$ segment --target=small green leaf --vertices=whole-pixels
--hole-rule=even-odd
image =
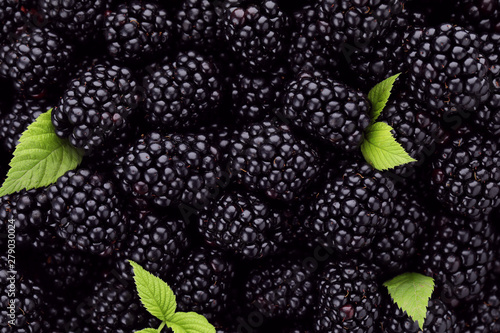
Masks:
[[[10,163],[10,168],[5,181],[0,189],[0,196],[2,196],[26,189],[27,190],[47,186],[57,181],[57,179],[68,171],[74,169],[81,163],[84,153],[80,150],[71,146],[68,140],[59,138],[55,133],[51,120],[51,109],[41,115],[31,124],[27,128],[22,135],[14,152],[14,156]]]
[[[134,332],[136,333],[158,333],[158,330],[156,329],[150,328],[146,328],[139,331]]]
[[[174,333],[215,333],[216,331],[214,326],[210,324],[206,318],[196,313],[192,312],[178,312],[167,322],[167,326],[171,328]]]
[[[129,261],[134,270],[134,279],[141,302],[150,313],[162,321],[168,321],[173,316],[176,309],[176,300],[173,292],[166,282],[146,271],[138,264],[130,260]]]
[[[370,115],[372,123],[376,121],[385,107],[390,97],[392,88],[396,80],[402,73],[399,73],[384,80],[371,89],[368,95],[368,98],[371,103],[372,107],[371,113]]]
[[[405,311],[412,319],[418,323],[421,330],[423,326],[426,316],[428,303],[434,289],[434,279],[417,273],[404,273],[383,284],[386,286],[391,297],[401,310]]]
[[[416,162],[416,160],[409,155],[400,144],[396,141],[391,132],[394,129],[389,125],[383,122],[377,122],[367,128],[365,132],[365,137],[361,147],[362,153],[366,161],[378,170],[385,170],[389,169],[412,162]]]

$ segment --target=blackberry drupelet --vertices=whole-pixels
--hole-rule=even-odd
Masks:
[[[254,2],[249,0],[229,0],[224,3],[225,12],[223,18],[223,26],[225,39],[234,56],[242,61],[244,67],[257,73],[264,72],[270,69],[277,60],[283,54],[287,47],[286,42],[288,32],[289,22],[287,15],[279,8],[278,0],[262,0]]]
[[[307,266],[307,262],[302,256],[290,258],[275,258],[263,262],[256,268],[251,271],[246,279],[244,291],[247,306],[253,311],[257,310],[263,314],[267,318],[283,318],[295,320],[306,318],[311,315],[316,299],[316,288],[314,282],[314,272],[316,267]]]
[[[500,163],[500,153],[497,142],[480,134],[462,131],[439,149],[435,154],[431,169],[432,174],[430,182],[437,200],[449,211],[453,213],[473,218],[487,217],[495,207],[500,206],[500,171],[498,167]]]
[[[288,70],[283,67],[278,67],[269,73],[255,74],[248,74],[241,71],[232,81],[232,105],[231,110],[238,122],[245,123],[262,120],[267,116],[272,114],[281,104],[283,93],[283,87],[288,75]]]
[[[194,250],[184,259],[183,263],[176,272],[172,276],[172,282],[170,285],[176,297],[178,311],[188,312],[192,311],[205,316],[209,321],[215,317],[222,315],[226,308],[228,302],[230,289],[234,274],[234,263],[222,253],[212,249],[201,247]]]
[[[236,191],[227,193],[218,200],[215,206],[201,216],[198,225],[198,230],[208,244],[245,258],[258,259],[278,252],[284,240],[287,226],[280,211],[254,195]]]
[[[468,220],[458,217],[451,217],[441,212],[436,214],[421,249],[421,257],[419,261],[420,271],[435,279],[437,291],[444,302],[453,307],[459,306],[478,298],[486,282],[489,273],[492,269],[494,256],[495,236],[492,224],[484,220]]]
[[[151,58],[160,55],[165,52],[167,46],[172,39],[173,33],[173,24],[166,11],[155,2],[139,0],[131,0],[127,2],[119,4],[115,9],[107,14],[104,24],[104,34],[109,55],[118,60],[132,63],[144,61],[144,59]]]
[[[136,287],[132,281],[120,280],[113,276],[109,275],[104,281],[98,282],[95,286],[91,296],[87,298],[85,304],[79,312],[82,320],[90,320],[90,325],[92,328],[92,333],[96,331],[106,333],[128,333],[143,329],[146,327],[159,327],[159,320],[149,314],[141,302],[137,293]]]
[[[221,44],[223,36],[222,31],[222,19],[220,9],[217,8],[218,4],[208,0],[183,0],[175,17],[175,27],[179,42],[182,48],[193,49],[203,51],[207,50],[214,51]]]
[[[368,333],[377,332],[376,327],[380,314],[380,306],[382,297],[378,289],[378,284],[375,280],[375,273],[370,267],[363,263],[355,260],[350,261],[330,262],[324,269],[317,281],[319,299],[315,308],[314,325],[315,332],[364,332]]]
[[[78,41],[80,43],[84,43],[95,38],[102,29],[105,13],[108,7],[109,0],[38,0],[38,6],[40,13],[51,26],[55,30],[64,35],[69,39]]]
[[[229,148],[229,163],[232,175],[237,181],[251,190],[265,194],[268,198],[286,201],[292,201],[314,183],[319,175],[321,164],[319,156],[315,149],[305,141],[294,136],[289,127],[272,119],[248,125],[238,132],[233,139]]]
[[[92,154],[93,149],[104,144],[120,131],[127,127],[127,119],[138,105],[138,99],[135,81],[132,74],[128,68],[114,65],[99,64],[92,67],[70,83],[63,96],[57,106],[52,112],[52,121],[57,135],[62,138],[68,138],[73,147],[82,148],[87,155]]]
[[[332,248],[342,254],[348,254],[359,253],[372,243],[375,237],[381,233],[390,221],[391,217],[394,213],[394,206],[398,193],[393,183],[389,178],[366,163],[357,161],[351,162],[347,161],[339,166],[325,182],[323,186],[318,190],[311,203],[309,216],[305,220],[305,227],[321,245]]]
[[[163,136],[155,131],[142,137],[123,155],[115,162],[114,177],[123,194],[129,197],[133,204],[141,209],[151,209],[155,207],[177,206],[181,204],[185,208],[203,209],[213,198],[213,193],[220,185],[223,174],[220,164],[220,151],[208,142],[207,136],[200,134],[174,134]]]
[[[306,5],[302,10],[298,11],[294,14],[294,26],[291,34],[288,58],[293,72],[298,73],[302,71],[334,71],[338,61],[336,55],[339,51],[337,45],[333,45],[330,42],[331,27],[325,18],[323,12],[319,10],[318,6]]]
[[[461,333],[491,333],[500,332],[500,287],[497,281],[492,280],[483,291],[481,295],[476,302],[473,303],[466,307],[464,311],[465,318],[464,319],[464,326],[462,329]]]
[[[17,29],[22,26],[23,20],[23,16],[19,2],[19,0],[4,0],[0,5],[0,44],[10,40],[14,37]]]
[[[366,96],[362,93],[338,81],[333,80],[318,73],[308,73],[304,72],[298,75],[297,79],[290,82],[286,87],[284,99],[283,114],[294,125],[304,130],[309,134],[331,145],[335,148],[348,152],[358,150],[364,138],[363,133],[370,123],[369,113],[371,106]]]
[[[92,331],[88,323],[78,315],[78,311],[82,306],[82,298],[78,290],[76,295],[73,293],[67,293],[63,296],[55,294],[52,290],[45,289],[44,312],[44,316],[46,323],[46,331],[53,333],[91,333]]]
[[[165,278],[171,275],[179,260],[179,258],[189,246],[190,242],[188,238],[185,222],[181,219],[172,217],[156,212],[144,211],[140,212],[130,212],[131,227],[128,236],[121,244],[120,249],[116,254],[115,266],[118,272],[122,274],[122,278],[132,280],[133,275],[131,267],[128,260],[132,260],[140,265],[150,273],[161,278]]]
[[[436,333],[457,333],[461,332],[457,322],[458,322],[457,318],[453,310],[449,309],[447,305],[438,299],[431,299],[428,304],[426,318],[423,327],[423,332]],[[414,321],[387,296],[382,311],[382,325],[384,333],[413,333],[422,332],[417,322]]]
[[[13,153],[19,141],[20,136],[33,121],[41,114],[51,109],[50,102],[46,100],[24,99],[17,99],[14,103],[9,113],[7,113],[0,118],[0,139],[5,150],[10,153]]]
[[[409,76],[408,85],[413,96],[424,103],[431,111],[446,119],[453,114],[468,112],[475,112],[480,104],[484,102],[489,98],[488,61],[480,52],[479,43],[479,36],[461,27],[445,23],[435,28],[433,27],[415,29],[409,36],[406,44],[407,50],[406,62],[409,70]]]
[[[222,81],[220,77],[218,67],[208,58],[195,51],[180,52],[173,62],[164,63],[158,67],[152,67],[150,73],[143,79],[143,86],[145,90],[145,100],[144,107],[147,113],[146,121],[154,127],[169,130],[193,127],[214,114],[221,101],[222,91]]]
[[[467,28],[476,32],[500,33],[500,3],[496,0],[460,0],[458,3],[458,9],[455,16],[457,22],[464,25]]]
[[[367,260],[374,263],[383,269],[381,275],[390,278],[407,271],[412,262],[412,258],[416,255],[421,237],[428,226],[430,222],[430,217],[426,207],[422,204],[421,200],[417,196],[415,188],[411,187],[405,190],[398,188],[398,201],[394,203],[394,212],[390,219],[385,231],[376,236],[371,246],[363,251],[362,254]]]
[[[0,77],[8,78],[13,81],[15,89],[26,97],[33,96],[40,96],[49,88],[63,81],[65,77],[64,67],[69,61],[73,48],[60,37],[47,29],[34,28],[30,31],[21,33],[16,39],[0,47]]]
[[[327,20],[331,26],[331,34],[332,42],[336,45],[341,45],[341,51],[345,54],[350,48],[354,48],[371,43],[373,39],[379,35],[383,29],[389,25],[391,17],[398,14],[402,11],[403,1],[399,0],[390,0],[386,1],[374,0],[350,0],[346,1],[330,0],[318,0],[319,9]]]
[[[57,224],[57,234],[65,240],[69,247],[101,256],[109,256],[114,252],[117,245],[127,234],[129,223],[129,218],[123,211],[122,203],[118,197],[112,182],[106,179],[105,175],[85,169],[69,171],[58,179],[56,183],[48,189],[48,193],[52,209],[52,217]]]

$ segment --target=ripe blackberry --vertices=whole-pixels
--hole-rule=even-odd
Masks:
[[[337,65],[337,59],[336,55],[339,51],[337,45],[331,45],[330,40],[331,27],[324,16],[323,12],[319,10],[318,6],[306,5],[302,10],[298,11],[294,14],[294,27],[291,34],[290,41],[290,46],[288,54],[288,58],[293,72],[298,73],[302,71],[324,70],[332,73]]]
[[[287,15],[280,10],[277,0],[262,0],[255,3],[249,0],[229,0],[224,3],[225,9],[223,19],[224,33],[225,39],[234,56],[242,61],[243,66],[254,72],[261,72],[269,70],[279,57],[283,54],[286,49],[287,32],[289,24]]]
[[[262,120],[267,116],[273,114],[273,111],[281,104],[281,100],[283,93],[283,87],[288,73],[284,67],[280,67],[268,73],[256,74],[248,74],[241,71],[232,81],[232,106],[231,110],[237,120],[243,123]]]
[[[316,300],[316,294],[315,285],[313,279],[315,267],[307,266],[305,261],[301,257],[297,258],[288,258],[271,260],[263,263],[251,271],[246,279],[244,293],[246,300],[246,304],[253,310],[259,311],[268,318],[286,318],[295,320],[305,318],[311,314]]]
[[[78,311],[82,306],[82,297],[78,294],[66,292],[64,296],[58,295],[51,290],[45,289],[44,312],[44,318],[46,319],[45,328],[48,331],[52,333],[88,333],[92,332],[89,324],[78,315]]]
[[[500,171],[498,167],[500,160],[500,153],[497,148],[497,142],[478,133],[460,133],[444,145],[436,153],[432,165],[432,171],[431,185],[434,190],[436,199],[450,212],[474,218],[478,218],[488,216],[494,208],[500,206]]]
[[[461,332],[457,322],[457,318],[454,312],[444,303],[438,299],[431,299],[428,304],[426,316],[422,331],[432,333],[457,333]],[[382,311],[382,326],[385,333],[413,333],[422,332],[417,322],[413,321],[403,310],[401,310],[388,296]]]
[[[398,200],[394,205],[394,212],[390,219],[385,231],[376,236],[371,246],[363,251],[362,254],[368,261],[373,262],[384,270],[382,274],[390,278],[406,271],[417,252],[420,239],[430,222],[430,217],[427,211],[427,207],[424,206],[415,193],[415,189],[410,187],[409,189],[405,190],[398,188]]]
[[[462,0],[458,2],[458,9],[456,13],[456,22],[459,22],[469,29],[479,33],[481,32],[500,33],[500,3],[496,0]]]
[[[131,198],[133,204],[143,209],[147,207],[161,207],[176,206],[181,204],[200,209],[204,208],[212,197],[212,193],[219,187],[222,170],[220,166],[220,153],[217,148],[208,143],[207,136],[200,134],[175,134],[164,136],[158,133],[152,132],[142,137],[123,155],[115,162],[114,177],[123,194]]]
[[[115,65],[111,66],[102,64],[95,66],[70,83],[59,103],[52,113],[52,121],[57,135],[62,138],[68,138],[73,146],[83,149],[87,155],[92,153],[94,148],[105,143],[109,139],[113,137],[115,133],[127,127],[127,120],[137,105],[136,84],[129,69]]]
[[[183,0],[175,17],[175,27],[179,42],[183,48],[202,50],[214,50],[221,44],[222,34],[222,18],[215,3],[208,0]]]
[[[375,236],[379,234],[386,227],[394,213],[394,206],[397,196],[397,191],[389,178],[366,163],[354,161],[356,162],[347,162],[340,166],[324,184],[314,197],[311,203],[309,216],[305,220],[305,227],[314,237],[317,243],[327,247],[331,247],[338,252],[345,254],[350,254],[362,251],[373,242]]]
[[[283,243],[287,226],[280,211],[274,208],[268,203],[253,195],[242,192],[228,192],[218,200],[214,207],[200,217],[198,225],[198,229],[203,236],[205,241],[211,245],[246,258],[258,259],[277,252]]]
[[[131,0],[126,3],[119,4],[115,10],[107,14],[104,25],[104,34],[110,56],[121,61],[136,62],[162,54],[171,40],[173,33],[173,24],[166,11],[155,2],[139,0]]]
[[[188,312],[193,311],[204,316],[209,320],[223,313],[228,302],[228,295],[234,275],[234,265],[228,258],[221,253],[215,250],[202,247],[192,251],[185,259],[184,263],[172,277],[171,287],[176,297],[178,311]]]
[[[7,112],[0,120],[0,139],[5,150],[10,153],[13,153],[19,141],[20,136],[33,121],[41,114],[47,111],[51,108],[49,101],[45,100],[23,99],[17,99],[8,114]]]
[[[287,86],[285,91],[283,113],[293,124],[304,130],[309,134],[343,151],[350,152],[358,149],[364,137],[363,132],[370,123],[369,112],[371,108],[370,103],[365,95],[342,83],[320,75],[316,73],[301,73],[296,80],[291,81]]]
[[[69,171],[58,179],[56,183],[48,189],[48,193],[52,208],[51,213],[57,224],[57,234],[63,238],[70,247],[93,254],[108,256],[115,250],[116,243],[125,238],[129,223],[128,217],[123,211],[123,206],[116,193],[112,182],[106,179],[104,175],[85,169]]]
[[[440,212],[434,218],[429,233],[426,237],[421,249],[420,270],[436,280],[436,286],[442,301],[454,307],[470,302],[478,297],[485,284],[489,272],[492,268],[494,255],[495,235],[491,223],[483,220],[476,221],[463,219],[459,217],[450,217]]]
[[[65,77],[64,72],[64,67],[69,61],[73,47],[65,43],[63,39],[49,30],[44,29],[35,28],[30,31],[21,33],[16,39],[0,47],[0,77],[12,79],[15,89],[25,96],[37,96],[42,94],[47,89],[62,81]]]
[[[102,28],[105,12],[108,6],[108,0],[81,0],[77,1],[71,0],[38,0],[38,7],[41,13],[53,28],[68,38],[83,43],[95,37]]]
[[[229,163],[232,174],[237,181],[253,191],[261,192],[271,199],[277,199],[285,201],[291,201],[307,189],[306,188],[315,182],[320,170],[320,160],[317,152],[305,141],[294,136],[288,126],[273,120],[264,120],[264,121],[245,126],[233,139],[229,148]]]
[[[489,96],[489,85],[487,77],[488,69],[488,60],[480,53],[478,36],[461,27],[448,24],[443,24],[435,28],[429,28],[415,29],[409,36],[406,45],[408,50],[406,61],[409,71],[409,83],[410,90],[414,97],[423,102],[433,112],[445,118],[452,114],[460,112],[475,112],[480,103],[486,102]]]
[[[2,44],[6,41],[11,40],[15,35],[17,29],[22,25],[23,19],[23,15],[20,7],[19,0],[4,0],[0,5],[0,44]]]
[[[345,52],[346,46],[354,47],[370,42],[381,33],[382,30],[389,25],[391,17],[398,14],[402,11],[403,1],[399,0],[379,1],[381,0],[350,0],[346,1],[328,0],[318,0],[319,8],[330,24],[332,41],[337,45],[342,45],[342,51]]]
[[[147,327],[159,327],[159,319],[153,319],[141,303],[135,286],[132,281],[122,280],[110,275],[103,281],[96,284],[92,294],[81,307],[79,312],[82,320],[89,320],[93,332],[97,331],[105,333],[128,333],[137,331]]]
[[[175,129],[193,127],[203,120],[213,115],[221,100],[222,91],[218,68],[210,59],[194,51],[180,52],[173,62],[169,62],[159,66],[159,68],[152,68],[152,72],[144,77],[143,84],[145,91],[145,102],[144,107],[147,113],[146,121],[158,128]]]
[[[315,308],[314,327],[316,332],[364,332],[369,333],[376,332],[376,326],[380,313],[381,295],[378,289],[378,284],[375,280],[375,273],[370,267],[363,263],[355,260],[350,261],[330,262],[324,269],[317,281],[319,299]]]
[[[7,257],[2,254],[2,265],[3,269],[0,272],[0,287],[2,292],[0,296],[0,301],[3,305],[0,311],[0,333],[7,333],[13,332],[12,328],[15,327],[15,332],[22,333],[34,333],[43,332],[42,327],[44,318],[43,313],[43,307],[44,291],[30,279],[16,274],[11,274],[7,268]],[[15,297],[13,298],[8,296],[13,289],[9,285],[13,282],[15,285]],[[14,301],[13,309],[11,310],[8,308],[10,300]],[[14,326],[8,323],[12,320],[14,321]],[[13,281],[7,279],[14,277]],[[14,318],[10,317],[13,312]]]
[[[131,227],[128,236],[121,244],[120,249],[116,254],[116,259],[115,266],[124,279],[133,279],[132,270],[128,260],[132,260],[140,265],[149,272],[161,278],[164,278],[171,275],[179,260],[178,259],[189,246],[190,241],[187,237],[187,232],[185,223],[182,219],[164,216],[157,212],[141,211],[143,212],[130,213],[130,223]]]
[[[464,319],[464,326],[461,331],[463,333],[491,333],[500,332],[500,287],[497,282],[491,281],[483,291],[480,298],[475,302],[469,305],[464,311],[465,318]]]

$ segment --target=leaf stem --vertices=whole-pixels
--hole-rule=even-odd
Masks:
[[[158,329],[158,333],[161,333],[162,329],[165,327],[166,323],[167,322],[162,322]]]

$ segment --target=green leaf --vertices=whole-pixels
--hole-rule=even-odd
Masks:
[[[32,124],[30,124],[22,135],[14,152],[14,156],[10,163],[10,168],[5,181],[0,189],[0,196],[2,196],[26,189],[27,190],[35,188],[44,187],[54,183],[57,179],[68,171],[74,169],[81,163],[84,153],[80,150],[71,146],[68,140],[59,138],[55,133],[51,120],[51,110],[40,115]]]
[[[147,310],[154,316],[163,321],[168,321],[173,316],[176,309],[176,300],[173,292],[166,282],[146,271],[138,264],[130,260],[129,261],[134,270],[134,279],[141,301]]]
[[[156,329],[150,328],[146,328],[139,331],[134,332],[136,333],[158,333],[158,330]]]
[[[167,322],[167,326],[171,328],[174,333],[215,333],[216,331],[214,326],[210,324],[206,318],[196,313],[192,312],[178,312]]]
[[[391,280],[384,283],[388,290],[390,295],[399,308],[407,313],[417,323],[422,330],[426,316],[428,303],[434,289],[434,279],[417,273],[404,273]]]
[[[365,137],[361,147],[362,153],[366,161],[378,170],[385,170],[389,169],[412,162],[416,162],[416,160],[409,155],[400,144],[396,141],[391,132],[394,129],[389,125],[383,122],[377,122],[368,127],[365,132]]]
[[[399,73],[384,80],[371,89],[368,95],[368,98],[371,103],[372,107],[371,113],[370,115],[372,123],[376,121],[385,107],[390,97],[392,88],[396,80],[402,73]]]

